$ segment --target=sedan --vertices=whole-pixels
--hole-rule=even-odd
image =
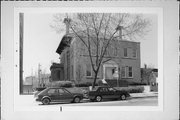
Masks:
[[[47,88],[39,93],[37,96],[36,101],[40,101],[41,102],[45,105],[50,104],[50,102],[72,102],[79,103],[83,98],[83,94],[81,93],[77,93],[73,92],[73,93],[68,90],[68,89],[61,87],[49,87],[51,88]]]
[[[130,97],[129,93],[126,91],[122,91],[114,89],[116,88],[110,87],[97,87],[97,88],[91,91],[89,91],[89,95],[88,96],[91,101],[95,101],[99,102],[103,100],[104,99],[115,99],[126,100],[128,96],[129,97]]]

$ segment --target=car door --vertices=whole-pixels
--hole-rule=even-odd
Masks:
[[[73,95],[68,91],[64,88],[59,88],[59,101],[64,102],[71,102],[73,99]]]
[[[118,98],[119,98],[119,96],[116,90],[112,88],[108,88],[109,92],[109,97],[113,99]]]
[[[109,92],[107,88],[106,87],[104,88],[105,87],[99,89],[99,91],[100,95],[105,99],[110,98]]]
[[[59,94],[58,89],[54,88],[51,88],[50,90],[49,88],[48,95],[51,99],[51,101],[57,101],[58,99]]]

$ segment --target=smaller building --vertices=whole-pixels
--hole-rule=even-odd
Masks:
[[[56,81],[60,81],[64,80],[64,66],[61,64],[57,63],[53,63],[50,68],[51,74],[50,82]]]

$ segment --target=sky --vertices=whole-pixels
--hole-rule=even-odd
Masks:
[[[25,13],[24,16],[24,46],[23,53],[24,51],[23,58],[23,62],[24,78],[28,76],[37,74],[38,66],[39,63],[41,66],[42,72],[46,73],[50,73],[50,67],[52,62],[56,62],[59,63],[59,56],[56,52],[56,50],[59,44],[64,33],[62,31],[62,34],[57,34],[50,26],[53,22],[53,13]],[[151,29],[146,36],[140,40],[139,39],[141,46],[141,67],[143,67],[145,63],[149,66],[157,68],[158,64],[157,63],[157,34],[157,17],[156,15],[146,14],[145,17],[150,18],[152,22]]]

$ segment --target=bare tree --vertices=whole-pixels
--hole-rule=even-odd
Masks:
[[[143,36],[147,33],[149,29],[148,28],[150,25],[150,21],[147,19],[143,18],[143,15],[137,14],[114,13],[113,13],[80,13],[76,14],[66,14],[64,21],[66,23],[66,27],[68,26],[68,30],[66,29],[66,32],[71,35],[78,38],[83,44],[87,51],[88,55],[94,74],[93,88],[94,88],[99,70],[101,65],[106,62],[112,59],[113,59],[113,57],[112,53],[108,53],[109,49],[119,49],[118,47],[120,43],[119,41],[122,40],[135,40],[139,37]],[[52,26],[57,32],[60,31],[59,27],[60,26],[56,24],[55,26]],[[57,22],[63,14],[59,15],[55,15],[55,21]]]

